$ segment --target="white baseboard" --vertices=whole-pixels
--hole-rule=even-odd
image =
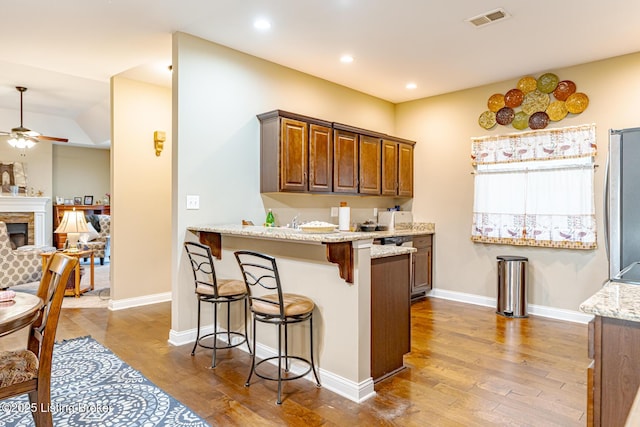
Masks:
[[[109,302],[108,308],[113,311],[131,308],[141,306],[159,303],[162,302],[171,301],[172,297],[172,292],[166,292],[164,293],[154,294],[145,296],[125,299],[119,300],[115,300],[111,299]]]
[[[527,308],[528,314],[560,320],[578,323],[586,324],[593,319],[593,315],[586,314],[578,311],[557,308],[532,304],[528,304]],[[426,294],[432,297],[450,300],[477,305],[491,307],[496,307],[496,299],[488,297],[465,293],[438,289],[434,289]]]
[[[357,403],[360,403],[376,395],[373,380],[371,377],[359,383],[354,382],[321,368],[317,368],[322,387],[327,389],[348,399]],[[173,345],[179,346],[195,342],[196,332],[195,328],[181,332],[177,332],[171,329],[168,342]],[[277,355],[277,351],[270,347],[257,343],[256,356],[260,359],[266,359]],[[290,369],[294,374],[299,374],[303,372],[307,369],[307,364],[293,360]],[[209,325],[205,327],[201,327],[201,336],[215,331],[213,325]],[[312,372],[310,372],[303,378],[314,383],[316,382]],[[236,347],[248,353],[248,348],[244,345]],[[237,342],[242,339],[239,337],[233,337],[231,342]],[[276,359],[269,362],[277,365]],[[219,338],[224,341],[224,334]],[[224,329],[219,329],[219,332],[224,332]]]

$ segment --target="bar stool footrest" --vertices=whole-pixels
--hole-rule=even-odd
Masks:
[[[287,359],[297,360],[305,363],[309,366],[304,373],[298,374],[294,376],[281,377],[280,380],[287,381],[296,379],[301,378],[305,376],[312,371],[312,365],[310,361],[304,358],[297,356],[288,356]],[[262,363],[268,362],[272,360],[277,360],[280,356],[274,356],[266,358],[255,363],[254,374],[263,379],[274,381],[278,381],[279,379],[277,376],[273,377],[268,375],[259,373],[258,368]],[[277,370],[277,364],[273,365]]]
[[[246,343],[247,343],[247,339],[245,335],[239,332],[213,332],[205,335],[199,338],[198,342],[198,346],[208,349],[214,349],[214,347],[209,345],[203,344],[202,341],[207,338],[214,337],[214,340],[217,339],[217,336],[226,337],[229,335],[233,338],[234,337],[240,337],[243,339],[235,344],[227,343],[223,346],[216,346],[215,349],[218,350],[234,348]]]

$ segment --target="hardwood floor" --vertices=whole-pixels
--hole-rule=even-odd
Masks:
[[[412,305],[412,352],[405,357],[406,368],[395,376],[376,384],[376,396],[360,404],[351,402],[306,380],[293,381],[284,385],[282,406],[275,405],[277,383],[256,379],[248,389],[243,386],[249,367],[249,355],[240,349],[218,352],[218,368],[209,369],[211,352],[200,348],[194,357],[190,356],[191,345],[174,347],[167,343],[170,320],[170,303],[165,303],[114,312],[103,309],[63,309],[57,336],[58,341],[89,334],[168,393],[191,408],[213,425],[267,426],[272,425],[314,426],[321,425],[349,426],[364,425],[439,426],[585,426],[586,419],[587,326],[532,316],[526,319],[507,319],[495,314],[493,309],[437,299],[426,299]],[[15,335],[0,339],[0,347],[14,346],[21,341]]]

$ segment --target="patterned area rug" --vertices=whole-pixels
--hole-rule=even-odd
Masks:
[[[121,360],[109,350],[90,337],[83,337],[56,343],[54,349],[51,389],[51,409],[55,427],[70,426],[132,426],[146,427],[157,426],[174,426],[203,427],[208,425],[202,418],[157,387],[142,375]],[[18,397],[0,401],[1,408],[0,426],[34,426],[27,395]]]

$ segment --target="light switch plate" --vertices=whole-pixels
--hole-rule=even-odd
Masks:
[[[187,195],[186,198],[186,209],[190,210],[199,209],[199,195]]]
[[[378,214],[378,208],[373,208],[373,217],[376,218],[377,218]]]
[[[339,212],[338,207],[331,207],[331,211],[330,216],[333,217],[338,217]]]

